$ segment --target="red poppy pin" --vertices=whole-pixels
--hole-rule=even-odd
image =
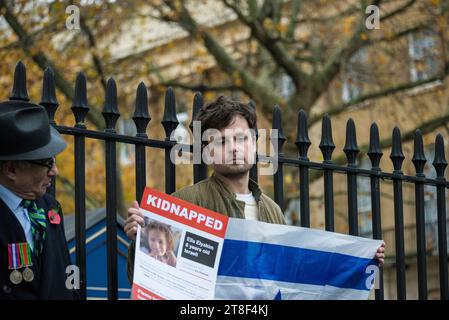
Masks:
[[[52,209],[48,211],[48,216],[50,223],[55,224],[60,224],[61,220],[61,218],[59,214],[57,209]]]

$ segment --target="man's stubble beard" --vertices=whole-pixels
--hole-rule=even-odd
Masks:
[[[254,164],[242,164],[244,165],[239,165],[238,167],[231,165],[215,165],[213,169],[214,169],[214,171],[222,175],[223,176],[233,180],[238,179],[243,177],[250,171]]]

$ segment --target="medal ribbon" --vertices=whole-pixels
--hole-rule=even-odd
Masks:
[[[18,243],[8,244],[8,261],[9,265],[8,269],[18,269],[24,267],[32,266],[30,246],[26,241],[22,243]]]
[[[13,264],[12,248],[12,244],[8,244],[8,269],[14,269]]]
[[[28,243],[26,242],[19,244],[20,248],[20,255],[22,259],[22,266],[27,267],[32,265],[30,258],[31,256],[30,251],[30,247]]]
[[[8,251],[9,259],[8,257],[9,265],[9,269],[17,269],[22,267],[24,265],[20,262],[22,261],[20,256],[19,245],[18,243],[13,243],[15,244],[8,244]]]

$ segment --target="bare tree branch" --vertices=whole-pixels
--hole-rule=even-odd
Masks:
[[[84,15],[80,13],[80,25],[81,29],[88,39],[88,43],[91,50],[90,51],[95,69],[99,77],[105,94],[106,94],[107,87],[106,78],[103,65],[100,58],[96,52],[97,51],[97,47],[95,38],[92,32],[88,26],[85,19]],[[120,213],[125,216],[126,209],[125,205],[124,196],[123,184],[122,179],[120,157],[118,157],[117,160],[118,164],[115,169],[116,171],[117,180],[116,181],[118,198],[117,196],[117,206]],[[121,148],[124,147],[120,145],[117,147]]]
[[[315,89],[315,94],[311,98],[312,101],[315,101],[318,96],[325,90],[327,89],[333,79],[334,79],[335,75],[339,73],[342,63],[350,58],[360,47],[363,41],[360,36],[365,27],[364,20],[364,15],[361,15],[361,19],[358,23],[356,30],[350,39],[349,39],[339,48],[336,51],[329,59],[323,68],[321,72],[317,73],[313,82]],[[375,0],[369,3],[375,5],[379,5],[382,0]]]
[[[328,22],[332,21],[339,20],[343,17],[346,17],[354,14],[359,11],[361,11],[359,7],[355,5],[350,6],[344,10],[337,13],[329,16],[315,17],[306,16],[306,17],[292,21],[292,22],[296,24],[311,23],[317,23]]]
[[[420,23],[408,28],[399,31],[394,34],[391,35],[386,37],[382,37],[378,39],[365,41],[364,46],[369,45],[380,42],[388,42],[396,40],[409,34],[417,32],[423,30],[428,29],[431,24],[431,20],[427,20],[427,21]]]
[[[233,84],[213,85],[208,85],[202,84],[194,85],[180,82],[176,81],[164,81],[166,82],[161,82],[160,85],[167,86],[176,87],[187,90],[203,92],[210,91],[225,91],[240,90],[241,88]]]
[[[247,19],[237,5],[231,4],[229,0],[224,0],[224,4],[235,12],[241,21],[249,27],[253,35],[258,41],[271,55],[280,67],[284,68],[285,72],[290,76],[297,87],[299,87],[302,81],[307,79],[309,77],[302,72],[296,62],[291,56],[281,42],[274,39],[268,35],[268,34],[261,24],[259,20]]]
[[[21,49],[23,45],[23,42],[27,42],[34,41],[34,39],[38,38],[41,34],[48,32],[56,32],[61,31],[60,25],[61,27],[61,25],[60,21],[55,20],[48,24],[43,27],[28,34],[28,38],[26,39],[20,40],[20,39],[14,42],[9,43],[9,44],[2,47],[0,47],[0,50],[8,50]]]
[[[163,19],[176,22],[193,37],[199,36],[210,53],[215,59],[218,65],[222,70],[238,80],[240,86],[245,93],[261,102],[262,108],[266,109],[265,111],[271,110],[272,106],[276,104],[282,105],[286,103],[275,91],[259,82],[247,71],[242,68],[225,50],[210,33],[203,28],[199,27],[196,22],[191,16],[186,7],[181,2],[179,12],[171,0],[164,1],[179,17],[173,18],[161,12]]]
[[[400,92],[402,92],[422,85],[440,80],[443,81],[447,73],[442,76],[432,77],[432,78],[401,84],[387,88],[374,92],[368,93],[357,97],[349,101],[333,107],[329,108],[327,111],[317,115],[312,118],[308,121],[308,126],[310,127],[317,122],[321,120],[324,115],[327,114],[330,116],[339,114],[345,111],[351,106],[373,99],[384,97]]]
[[[80,16],[80,26],[82,31],[84,32],[88,39],[89,46],[91,49],[91,53],[94,66],[97,72],[104,90],[105,93],[106,91],[106,79],[103,65],[102,64],[101,60],[96,52],[97,48],[95,38],[89,27],[87,25],[84,17],[81,13]]]
[[[402,6],[390,12],[385,15],[380,17],[380,21],[384,21],[393,17],[399,14],[404,12],[413,5],[416,1],[417,0],[410,0]]]
[[[288,41],[292,41],[294,37],[294,33],[298,23],[297,17],[300,11],[301,4],[301,0],[293,0],[292,2],[292,6],[290,14],[290,21],[285,35],[285,39]]]
[[[404,143],[413,140],[414,138],[415,131],[419,129],[423,135],[430,133],[442,126],[446,125],[449,120],[449,112],[440,117],[435,118],[424,123],[419,126],[415,129],[408,131],[401,135],[401,141]],[[391,137],[380,141],[380,145],[382,149],[390,148],[392,145],[392,141]],[[318,179],[323,175],[323,171],[313,171],[310,176],[310,183]],[[342,155],[332,160],[334,164],[338,164],[341,165],[345,164],[347,160],[345,155]],[[361,152],[366,153],[369,148],[369,144],[366,144],[359,147]]]
[[[3,9],[3,15],[8,24],[18,37],[22,44],[22,48],[27,55],[32,58],[39,67],[44,71],[46,67],[50,67],[53,69],[55,78],[55,84],[70,102],[74,96],[74,90],[72,85],[67,81],[59,70],[49,58],[40,50],[31,50],[33,42],[25,30],[9,8],[5,1],[6,0],[0,0],[0,9]],[[101,115],[96,109],[92,108],[90,112],[87,114],[86,118],[94,124],[96,128],[102,128],[103,123]]]

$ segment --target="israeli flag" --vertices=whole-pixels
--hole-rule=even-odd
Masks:
[[[370,291],[373,287],[378,269],[377,260],[373,258],[382,241],[369,239],[313,229],[291,226],[270,224],[257,221],[230,218],[225,239],[219,267],[215,295],[215,299],[256,300],[281,299],[326,299],[368,299]]]

